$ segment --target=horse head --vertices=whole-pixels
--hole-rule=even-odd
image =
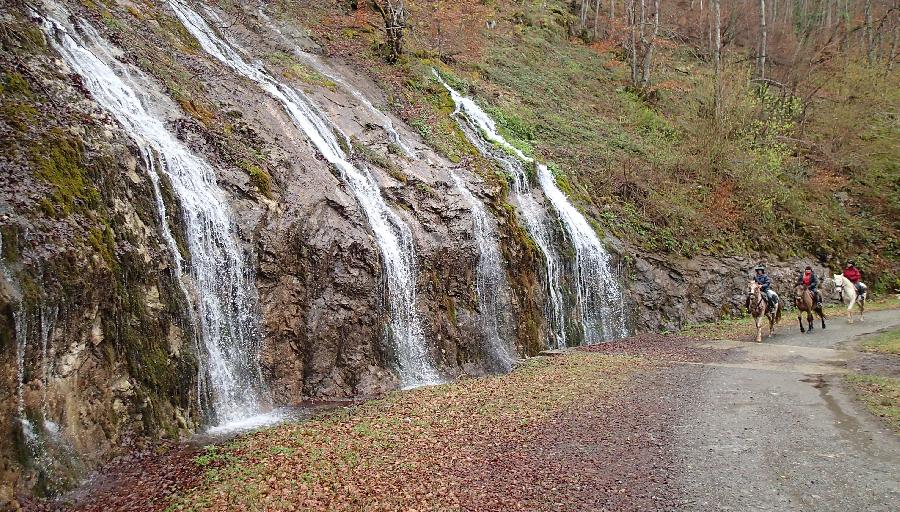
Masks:
[[[761,285],[754,280],[748,280],[747,289],[747,296],[751,296],[759,294],[761,289]]]
[[[843,302],[843,292],[846,281],[842,274],[833,274],[834,289],[837,295],[837,298]]]

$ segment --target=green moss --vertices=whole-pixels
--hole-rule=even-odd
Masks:
[[[244,160],[239,162],[239,166],[247,172],[249,176],[251,184],[253,184],[261,194],[268,198],[272,199],[272,191],[271,176],[266,170],[255,164]]]
[[[7,95],[12,95],[19,94],[29,98],[32,97],[33,93],[30,86],[25,78],[19,73],[14,71],[10,71],[3,74],[4,79],[2,84],[0,84],[0,94]]]
[[[282,75],[289,80],[297,80],[310,85],[317,85],[331,89],[335,89],[337,85],[333,80],[301,63],[293,56],[285,52],[274,52],[267,55],[267,59],[282,68]]]
[[[89,231],[87,239],[92,248],[100,255],[104,262],[108,265],[110,269],[114,269],[118,268],[115,252],[116,245],[114,232],[111,227],[107,226],[93,228]]]
[[[385,171],[396,180],[402,183],[407,183],[408,178],[401,168],[388,158],[370,147],[353,138],[351,141],[354,153],[360,157],[364,161],[374,165]]]
[[[81,143],[58,128],[50,131],[31,151],[31,159],[36,168],[36,174],[52,187],[52,191],[48,200],[53,202],[54,211],[61,215],[67,215],[75,211],[84,211],[97,208],[100,203],[100,192],[88,179],[88,169],[84,166]]]

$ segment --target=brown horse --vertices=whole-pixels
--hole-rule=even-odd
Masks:
[[[817,303],[812,291],[805,286],[797,284],[794,289],[794,302],[798,312],[798,320],[801,332],[806,332],[802,319],[802,313],[806,311],[807,315],[808,332],[814,331],[813,316],[813,311],[821,320],[822,329],[826,329],[825,315],[821,305]]]
[[[765,316],[769,321],[769,337],[773,337],[775,325],[781,320],[782,306],[780,301],[777,302],[774,312],[769,308],[768,303],[762,291],[762,287],[754,280],[749,280],[747,289],[748,295],[748,299],[747,303],[749,312],[754,319],[757,332],[756,341],[761,343],[762,339],[762,330],[763,324],[761,319]]]

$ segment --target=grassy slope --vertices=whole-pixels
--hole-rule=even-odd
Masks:
[[[455,161],[479,162],[448,118],[452,108],[445,93],[431,80],[429,70],[434,65],[486,108],[516,145],[550,163],[567,192],[605,229],[648,250],[686,254],[727,254],[760,251],[787,257],[804,253],[837,258],[858,257],[871,275],[877,273],[882,287],[897,287],[900,202],[898,127],[889,114],[900,102],[899,77],[845,62],[820,70],[822,89],[805,110],[799,102],[770,93],[761,97],[748,83],[750,68],[737,64],[727,70],[724,119],[716,132],[710,119],[712,78],[707,65],[698,61],[687,47],[663,41],[657,57],[651,99],[643,100],[627,89],[627,67],[613,40],[588,46],[565,35],[569,16],[562,1],[524,2],[470,0],[458,2],[408,2],[414,32],[408,39],[408,54],[401,66],[386,66],[378,53],[380,19],[364,9],[356,11],[304,1],[282,2],[281,18],[302,22],[329,53],[346,57],[384,84],[391,107],[443,153]],[[488,20],[496,21],[495,29],[486,29]]]
[[[900,355],[900,327],[882,332],[867,339],[862,343],[860,348],[865,351],[879,353]]]

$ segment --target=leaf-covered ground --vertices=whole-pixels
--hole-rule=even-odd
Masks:
[[[543,448],[528,440],[556,415],[571,413],[617,389],[642,362],[629,357],[579,354],[568,357],[532,360],[518,372],[498,378],[474,380],[391,395],[351,411],[340,412],[309,422],[286,425],[241,439],[222,449],[212,449],[195,461],[205,473],[205,483],[178,504],[176,508],[222,510],[245,509],[249,510],[282,509],[382,510],[387,509],[444,510],[461,508],[471,494],[514,508],[533,509],[534,499],[554,490],[560,478],[552,467],[536,468],[540,474],[523,475],[521,496],[490,496],[494,473],[511,470],[524,457],[538,456]],[[473,479],[477,466],[492,468]]]
[[[663,509],[672,496],[667,491],[665,422],[659,416],[673,414],[666,406],[646,401],[634,388],[647,389],[656,367],[652,350],[643,349],[641,357],[629,354],[629,347],[650,346],[668,347],[658,353],[665,359],[688,360],[703,356],[691,352],[678,356],[686,341],[657,336],[619,346],[614,343],[594,351],[575,351],[564,356],[532,359],[511,374],[392,394],[355,408],[337,411],[306,422],[287,424],[240,438],[225,445],[209,447],[190,462],[202,476],[199,484],[171,503],[169,510],[632,510]]]
[[[900,379],[875,375],[868,375],[854,374],[847,376],[847,380],[872,413],[884,419],[894,431],[900,433]]]

